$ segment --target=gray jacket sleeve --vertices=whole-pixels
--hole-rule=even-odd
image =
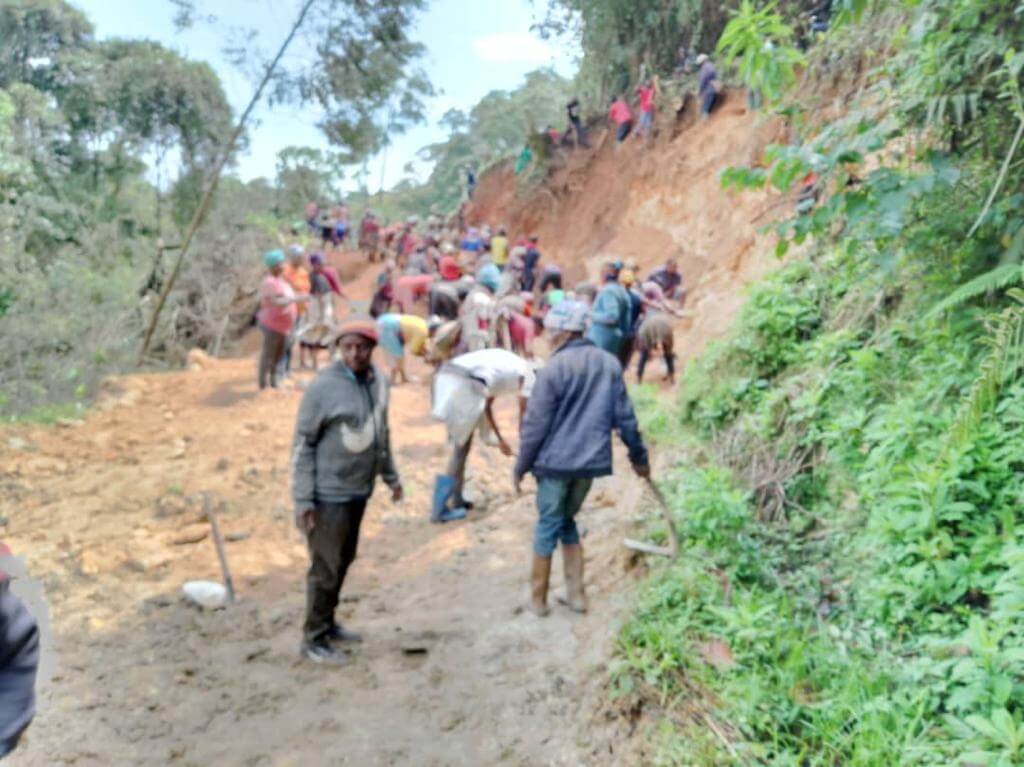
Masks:
[[[628,448],[629,458],[632,464],[638,466],[648,466],[648,452],[640,433],[633,406],[626,388],[624,379],[620,374],[615,380],[615,425],[622,440]]]
[[[292,496],[297,511],[314,508],[316,480],[316,446],[320,438],[322,423],[322,416],[317,388],[313,386],[305,392],[299,409],[293,442],[292,471]]]
[[[395,465],[390,436],[389,416],[386,408],[383,416],[384,422],[382,428],[383,454],[381,477],[388,487],[393,488],[401,484],[400,478]]]

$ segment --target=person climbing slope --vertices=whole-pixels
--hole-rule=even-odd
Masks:
[[[307,297],[297,297],[291,286],[282,276],[284,253],[279,250],[271,250],[264,254],[264,261],[267,271],[260,288],[260,307],[257,318],[263,337],[261,351],[258,364],[258,385],[261,390],[269,386],[276,389],[278,381],[277,369],[284,352],[285,346],[296,320],[296,305],[305,301]]]
[[[569,609],[585,613],[587,606],[583,581],[584,556],[575,519],[595,478],[612,474],[611,431],[617,431],[629,450],[629,458],[638,476],[650,477],[648,453],[641,436],[619,362],[583,337],[589,311],[585,304],[565,299],[549,312],[544,322],[553,352],[547,364],[538,374],[528,404],[521,431],[520,448],[513,476],[514,488],[520,493],[523,476],[531,472],[537,480],[536,500],[538,516],[533,543],[530,610],[540,617],[548,614],[547,595],[554,549],[561,543]]]
[[[323,664],[343,665],[350,660],[347,653],[331,645],[331,641],[358,642],[362,638],[337,623],[335,613],[347,571],[356,557],[360,526],[378,475],[391,490],[392,501],[399,502],[404,494],[392,453],[388,421],[388,381],[370,361],[378,337],[372,318],[349,317],[338,328],[341,358],[316,376],[302,398],[295,429],[291,474],[296,527],[306,536],[311,563],[306,578],[306,607],[301,654],[308,660]]]
[[[566,112],[575,141],[577,147],[589,148],[584,129],[580,115],[580,104],[578,98],[575,97],[566,104]]]
[[[633,118],[632,113],[627,103],[620,95],[616,95],[611,102],[608,115],[609,119],[616,127],[616,141],[619,145],[627,138],[631,131],[633,126]]]
[[[698,91],[701,103],[700,110],[701,118],[706,119],[714,108],[718,100],[721,89],[717,71],[713,63],[706,54],[700,54],[695,61],[699,67],[698,78]]]
[[[443,365],[434,379],[432,394],[434,419],[445,421],[451,453],[445,474],[436,478],[431,515],[432,522],[445,522],[464,518],[472,505],[463,496],[466,462],[477,430],[486,444],[496,444],[504,455],[511,456],[514,452],[500,432],[492,410],[495,397],[518,395],[520,425],[535,377],[532,366],[516,354],[503,349],[485,349],[460,355]]]
[[[640,115],[637,133],[637,139],[643,141],[648,140],[652,137],[654,114],[654,100],[657,94],[657,88],[655,80],[649,79],[644,83],[638,85],[635,92],[637,96]]]

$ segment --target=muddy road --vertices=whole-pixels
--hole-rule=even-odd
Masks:
[[[578,617],[557,604],[546,620],[524,611],[534,509],[531,495],[513,496],[510,461],[495,448],[477,447],[471,457],[469,487],[478,504],[467,521],[441,526],[428,523],[429,493],[446,460],[443,427],[429,419],[425,368],[414,368],[423,382],[393,389],[391,432],[408,498],[398,506],[378,491],[368,509],[359,554],[343,593],[341,619],[366,637],[350,666],[339,669],[318,667],[299,660],[305,545],[293,526],[287,479],[290,438],[301,389],[256,392],[252,359],[200,360],[190,370],[112,380],[85,419],[52,427],[11,427],[0,431],[0,494],[3,537],[45,586],[52,626],[47,643],[55,661],[55,676],[40,688],[37,718],[9,763],[18,767],[64,765],[571,765],[619,763],[613,729],[593,716],[606,679],[605,664],[623,607],[640,570],[620,544],[639,512],[637,482],[625,474],[598,484],[582,514],[591,613]],[[204,612],[182,600],[181,585],[189,579],[217,579],[219,567],[202,512],[203,492],[217,504],[240,602],[228,609]],[[499,410],[503,432],[515,435],[512,406]],[[562,592],[561,563],[556,559],[551,597]]]

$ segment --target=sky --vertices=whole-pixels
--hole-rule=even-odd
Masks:
[[[427,46],[427,54],[422,63],[438,93],[427,103],[428,121],[395,138],[386,154],[370,162],[369,188],[375,191],[382,178],[388,188],[407,176],[403,170],[410,161],[416,166],[415,177],[424,180],[430,168],[416,158],[419,148],[444,139],[447,134],[436,123],[449,108],[469,109],[490,90],[516,88],[528,71],[551,65],[563,76],[572,76],[577,66],[577,53],[569,43],[543,40],[529,29],[542,13],[545,0],[429,0],[412,36]],[[254,30],[258,48],[267,55],[277,50],[297,11],[299,0],[200,0],[196,5],[204,16],[193,27],[179,32],[173,24],[175,10],[170,0],[70,0],[88,15],[100,39],[113,37],[144,38],[157,41],[190,58],[209,62],[218,71],[236,115],[243,109],[254,91],[254,74],[238,70],[221,51],[239,31]],[[316,109],[261,106],[249,131],[250,149],[240,157],[236,173],[244,180],[260,177],[274,178],[277,151],[288,146],[328,147],[316,126]],[[298,37],[291,47],[287,63],[301,64],[305,43]]]

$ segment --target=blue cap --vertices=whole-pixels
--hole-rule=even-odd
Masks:
[[[265,266],[269,268],[282,264],[285,259],[284,253],[281,250],[277,249],[268,251],[264,254],[263,258]]]

